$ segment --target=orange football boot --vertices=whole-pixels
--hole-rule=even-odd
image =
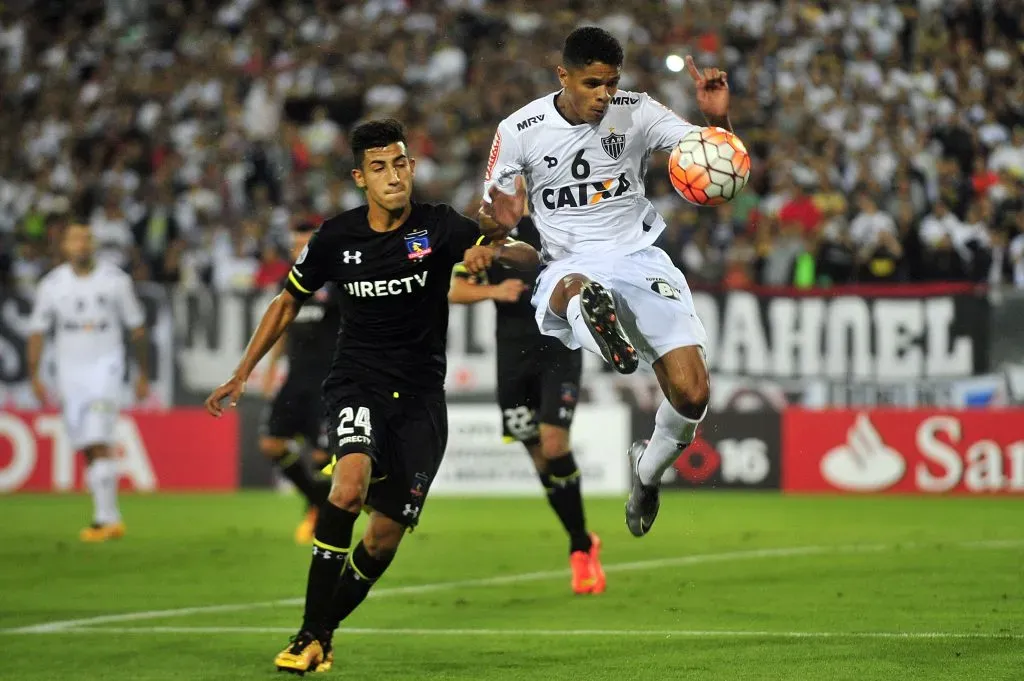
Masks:
[[[318,509],[315,507],[310,507],[307,511],[305,516],[295,531],[295,540],[298,544],[305,545],[312,543],[314,536],[315,528],[318,516]]]
[[[591,531],[590,536],[592,544],[589,554],[589,558],[591,562],[591,570],[594,581],[594,585],[591,591],[594,594],[599,594],[604,592],[606,587],[606,579],[604,571],[600,561],[600,553],[602,545],[599,536]]]
[[[122,538],[125,534],[126,528],[123,522],[119,521],[108,525],[92,525],[81,530],[80,535],[81,541],[91,543],[99,543]]]

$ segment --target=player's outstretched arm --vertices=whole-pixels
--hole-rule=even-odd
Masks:
[[[472,275],[484,272],[495,263],[523,271],[529,271],[537,268],[541,260],[536,250],[530,244],[509,239],[491,243],[473,246],[465,252],[463,264],[467,272]]]
[[[466,272],[464,266],[460,263],[453,274],[448,298],[450,303],[468,305],[487,300],[512,303],[516,301],[529,288],[521,279],[506,279],[497,284],[480,283]]]
[[[275,344],[296,316],[300,305],[299,301],[287,290],[283,290],[271,302],[252,336],[241,360],[230,378],[212,392],[205,402],[205,406],[211,415],[218,417],[223,413],[222,401],[227,397],[232,408],[236,405],[245,388],[245,384],[250,374],[259,362]]]
[[[716,68],[705,68],[702,73],[696,66],[692,57],[688,55],[685,59],[685,65],[689,74],[695,83],[697,103],[709,126],[721,127],[732,132],[732,126],[728,116],[730,99],[726,73]]]
[[[29,375],[33,392],[36,398],[41,405],[45,405],[47,398],[45,387],[40,377],[39,372],[44,340],[43,333],[35,332],[28,337],[27,346],[27,359]]]

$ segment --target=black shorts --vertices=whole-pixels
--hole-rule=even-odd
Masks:
[[[431,396],[418,396],[390,394],[345,381],[328,387],[324,397],[327,407],[329,451],[339,459],[347,454],[364,453],[373,459],[373,470],[366,505],[398,523],[412,527],[417,524],[430,487],[441,463],[447,445],[448,431],[447,409],[443,393]]]
[[[283,439],[293,439],[302,438],[310,445],[318,449],[325,449],[328,445],[320,383],[318,380],[308,380],[298,377],[286,381],[278,393],[264,411],[261,435]]]
[[[497,353],[498,402],[502,412],[503,433],[506,440],[533,444],[539,440],[539,423],[567,428],[571,426],[578,397],[582,368],[582,351],[568,349],[554,338],[541,337],[523,340],[499,339]]]

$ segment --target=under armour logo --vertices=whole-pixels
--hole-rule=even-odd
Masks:
[[[420,511],[420,507],[414,507],[410,504],[405,504],[405,507],[402,513],[403,516],[411,516],[415,519],[418,518],[418,514]]]
[[[320,556],[329,560],[332,556],[332,552],[326,549],[321,549],[315,545],[312,550],[313,557]]]
[[[548,156],[543,156],[544,160],[547,164],[547,168],[552,168],[556,166],[558,162],[556,158]]]
[[[351,252],[347,250],[343,252],[343,262],[346,264],[353,262],[357,264],[361,264],[361,255],[362,255],[360,251]]]

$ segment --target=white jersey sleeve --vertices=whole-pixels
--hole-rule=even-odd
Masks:
[[[54,294],[53,275],[44,278],[37,289],[29,322],[29,331],[33,334],[47,334],[54,328],[57,318],[56,299]]]
[[[640,115],[644,128],[649,151],[671,151],[686,134],[695,129],[701,127],[683,119],[675,113],[645,93],[641,97]]]
[[[515,177],[526,172],[526,163],[518,138],[514,133],[507,120],[499,124],[493,140],[488,159],[485,175],[484,194],[483,198],[485,202],[490,202],[489,192],[491,188],[496,186],[500,191],[510,195],[515,193]]]
[[[117,278],[116,291],[118,309],[122,324],[129,329],[135,329],[143,326],[145,319],[145,315],[138,298],[135,293],[131,278],[126,274],[120,273]]]

